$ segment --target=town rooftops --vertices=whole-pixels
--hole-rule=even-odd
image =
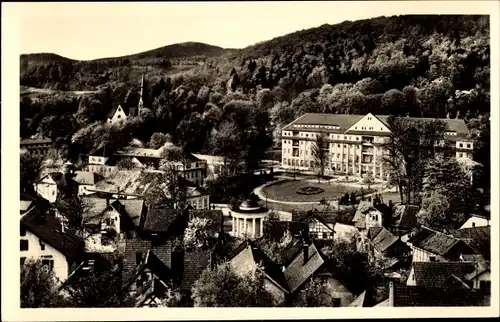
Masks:
[[[143,230],[153,232],[159,232],[166,233],[169,229],[172,224],[185,212],[181,209],[171,209],[158,206],[149,206],[148,209],[147,215],[143,225]]]
[[[133,170],[117,170],[105,179],[98,182],[94,191],[135,196],[143,196],[146,192],[156,181],[161,174],[160,172]]]
[[[240,268],[245,271],[252,267],[247,265],[255,266],[259,265],[268,278],[274,282],[279,287],[286,292],[288,291],[287,282],[281,268],[268,257],[265,254],[259,247],[249,240],[244,240],[236,249],[231,259],[231,261],[235,267]]]
[[[79,258],[83,254],[84,244],[80,238],[63,228],[63,225],[54,217],[44,213],[44,209],[33,209],[37,211],[28,212],[21,216],[20,223],[41,240],[47,244],[50,245],[60,252],[71,262]]]
[[[121,149],[115,152],[116,155],[125,156],[141,157],[156,158],[162,158],[160,153],[160,149],[155,149],[136,147],[132,147],[128,146]]]
[[[295,292],[298,288],[306,282],[325,262],[325,261],[320,252],[316,247],[314,243],[311,243],[311,245],[307,246],[307,255],[308,257],[306,262],[304,256],[305,250],[301,252],[298,252],[296,257],[292,261],[286,268],[284,272],[285,278],[289,289],[291,293]]]
[[[393,207],[394,211],[393,215],[394,221],[393,226],[397,228],[406,229],[410,229],[416,227],[418,223],[416,215],[420,209],[417,205],[397,205]]]
[[[171,241],[166,241],[160,244],[155,244],[150,240],[137,238],[133,239],[126,239],[125,244],[125,253],[123,261],[123,267],[124,273],[132,271],[138,264],[137,261],[140,255],[140,261],[145,258],[145,256],[149,250],[167,267],[171,269],[172,267],[172,245]]]
[[[371,240],[374,247],[377,251],[382,252],[386,251],[388,249],[395,243],[399,240],[396,236],[386,229],[382,227],[376,234],[372,233],[371,235],[374,236]]]
[[[22,139],[20,140],[20,144],[21,146],[26,145],[46,144],[48,144],[52,143],[52,140],[48,138],[42,138],[40,139]]]
[[[387,306],[396,307],[436,307],[441,306],[445,307],[472,306],[490,306],[489,298],[485,296],[483,292],[479,290],[465,289],[458,289],[454,288],[450,289],[444,288],[430,288],[415,286],[408,286],[394,283],[390,283],[393,295],[392,302],[390,297]]]
[[[467,262],[414,262],[413,267],[416,286],[431,287],[442,287],[445,282],[453,275],[462,280],[467,281],[466,275],[474,271],[474,264]]]
[[[85,171],[75,171],[75,177],[72,179],[75,181],[79,184],[82,185],[94,185],[99,179],[99,175],[93,172]]]
[[[332,114],[327,113],[306,113],[291,123],[285,126],[282,130],[295,131],[309,131],[335,133],[345,133],[349,128],[362,119],[365,115]],[[447,125],[447,131],[456,133],[457,137],[465,137],[470,134],[469,130],[463,119],[439,119]],[[388,115],[372,115],[376,118],[381,121],[384,125],[388,127]],[[431,121],[436,119],[430,118],[422,118],[408,117],[404,119],[408,119],[414,121]],[[373,134],[373,131],[364,131],[368,134]],[[360,135],[364,133],[356,133]],[[384,134],[382,131],[380,134]]]
[[[417,247],[431,253],[443,256],[445,256],[457,245],[461,244],[465,248],[471,251],[466,253],[473,253],[473,250],[465,244],[462,240],[446,234],[424,227],[412,237],[407,241],[415,247]]]
[[[487,261],[490,258],[491,244],[490,236],[491,228],[490,226],[483,226],[481,227],[473,227],[460,229],[452,231],[451,234],[457,238],[463,241],[471,248],[477,252],[475,253],[481,254]]]
[[[200,249],[199,251],[189,252],[184,252],[184,265],[182,281],[180,287],[181,291],[190,291],[192,287],[195,282],[200,276],[204,270],[208,268],[210,264],[211,254],[210,250],[205,251]]]

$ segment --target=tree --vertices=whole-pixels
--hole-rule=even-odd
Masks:
[[[175,286],[168,285],[167,289],[164,294],[160,301],[160,303],[157,307],[178,307],[182,299],[182,295],[178,287],[173,287]]]
[[[368,172],[368,173],[364,175],[362,180],[362,184],[367,185],[369,190],[371,185],[372,184],[374,183],[374,179],[371,171]]]
[[[44,160],[42,156],[31,154],[27,152],[22,152],[20,155],[20,183],[21,191],[26,192],[34,192],[34,185],[39,178]]]
[[[209,247],[211,240],[216,232],[216,229],[214,229],[214,223],[212,219],[193,217],[188,223],[188,225],[184,232],[183,242],[185,249],[197,249]]]
[[[160,132],[155,132],[157,133],[153,133],[148,144],[150,148],[154,149],[158,149],[168,142],[171,142],[171,138],[169,138],[169,136],[165,134]]]
[[[439,229],[445,230],[456,229],[463,221],[467,215],[476,211],[476,207],[477,195],[470,179],[470,175],[453,156],[447,159],[430,160],[426,166],[423,181],[422,194],[422,207],[419,213],[419,219],[421,224]]]
[[[162,206],[171,209],[176,209],[183,208],[185,205],[187,193],[187,182],[182,176],[181,172],[173,162],[163,164],[160,168],[161,173],[159,173],[156,179],[147,192],[146,190],[145,198],[150,205]]]
[[[318,169],[318,182],[320,182],[320,178],[324,175],[324,170],[328,161],[328,143],[326,140],[326,136],[322,133],[317,135],[314,143],[312,147],[312,153],[313,159]]]
[[[240,275],[235,272],[228,263],[217,265],[213,270],[208,269],[202,272],[201,276],[194,284],[192,288],[192,297],[195,307],[264,307],[273,306],[273,299],[271,294],[265,289],[264,282],[264,277],[259,269]]]
[[[302,307],[331,307],[336,306],[333,300],[330,290],[329,285],[325,282],[317,278],[313,278],[305,285],[303,289],[299,292],[295,301],[295,306]]]
[[[355,238],[353,235],[351,239],[342,239],[336,240],[330,245],[323,248],[322,251],[331,261],[335,267],[344,278],[345,284],[346,287],[353,291],[353,293],[358,294],[366,290],[367,288],[384,282],[383,275],[383,270],[378,266],[369,263],[365,254],[357,251]]]
[[[21,267],[21,282],[20,286],[21,304],[21,308],[30,308],[53,307],[62,306],[64,301],[61,295],[57,292],[58,284],[57,286],[58,281],[53,272],[49,271],[46,265],[43,265],[40,260],[27,260]]]
[[[386,152],[381,159],[381,161],[390,174],[395,177],[401,194],[402,201],[411,204],[418,195],[422,184],[423,170],[427,161],[434,158],[439,150],[446,152],[446,142],[444,138],[444,133],[446,128],[446,124],[439,120],[425,121],[414,121],[409,119],[390,116],[387,121],[391,132],[389,138],[381,145]]]
[[[104,271],[95,271],[81,274],[77,276],[63,288],[68,298],[68,303],[73,307],[89,307],[93,308],[102,307],[115,307],[132,306],[132,300],[121,287],[121,271],[113,267],[113,269]]]

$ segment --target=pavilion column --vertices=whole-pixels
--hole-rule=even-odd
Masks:
[[[265,218],[260,218],[260,236],[258,237],[262,237],[263,235],[263,219]]]
[[[257,219],[253,218],[252,223],[253,224],[252,231],[252,238],[255,238],[256,236],[256,220]]]
[[[247,232],[247,222],[246,218],[243,218],[243,234],[242,236],[246,238]]]
[[[232,228],[233,234],[236,234],[235,219],[236,218],[232,217]]]

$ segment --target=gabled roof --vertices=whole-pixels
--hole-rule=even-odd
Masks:
[[[395,218],[393,226],[397,228],[410,229],[416,227],[418,223],[416,215],[420,209],[417,205],[397,205],[393,207],[394,212],[392,217]]]
[[[459,239],[463,241],[471,248],[477,253],[482,255],[485,259],[489,260],[490,256],[491,248],[490,234],[491,228],[490,226],[484,226],[480,227],[475,227],[465,228],[457,230],[451,232],[452,235]]]
[[[200,276],[205,269],[207,269],[210,263],[211,251],[204,251],[200,250],[202,251],[186,252],[184,254],[184,267],[182,281],[180,287],[181,291],[190,291],[194,283]]]
[[[155,184],[157,179],[161,176],[161,172],[135,170],[117,170],[109,176],[102,180],[96,183],[96,188],[91,190],[103,192],[135,196],[143,196],[151,186]]]
[[[170,280],[172,275],[170,267],[169,267],[157,256],[153,250],[147,250],[144,257],[140,264],[136,266],[131,270],[125,273],[123,277],[123,286],[126,287],[130,286],[130,284],[134,282],[137,277],[143,272],[146,267],[150,269],[159,279],[165,283],[168,283]]]
[[[366,200],[364,201],[360,201],[360,202],[357,207],[357,209],[355,215],[353,219],[353,222],[357,222],[365,220],[364,219],[363,213],[364,214],[373,207],[372,202]]]
[[[313,243],[308,246],[308,260],[304,265],[304,252],[298,252],[296,257],[292,261],[286,268],[284,272],[285,278],[289,289],[291,293],[293,293],[311,277],[312,277],[315,272],[320,269],[325,262],[323,257],[320,252]]]
[[[75,181],[79,184],[82,185],[94,185],[99,179],[99,175],[93,172],[85,171],[75,171],[75,175],[77,175],[72,179]]]
[[[467,246],[463,241],[450,235],[449,235],[423,227],[419,232],[408,240],[414,247],[418,247],[431,253],[443,256],[446,256],[450,250],[452,250],[456,245],[461,243],[465,246]]]
[[[254,267],[260,266],[263,272],[269,279],[273,281],[275,285],[281,288],[286,293],[288,289],[283,272],[279,266],[270,259],[265,254],[256,244],[249,240],[246,240],[240,244],[233,254],[232,258],[229,259],[232,265],[240,268],[243,272],[252,269],[251,265]],[[243,265],[246,267],[238,267],[239,265]]]
[[[454,275],[458,278],[464,280],[466,275],[474,270],[474,266],[470,263],[464,262],[414,262],[413,267],[416,285],[426,287],[442,287],[445,281],[452,275]]]
[[[384,252],[388,249],[395,243],[399,240],[397,236],[394,235],[389,231],[385,228],[382,227],[372,240],[371,240],[373,245],[376,250],[380,252]]]
[[[117,199],[112,205],[117,203],[123,206],[121,208],[117,209],[121,215],[125,215],[129,217],[133,222],[134,226],[139,227],[144,209],[145,209],[145,204],[144,200],[138,199]]]
[[[185,212],[181,209],[171,209],[160,207],[151,206],[148,209],[147,215],[143,225],[143,230],[155,232],[167,232],[171,225]]]
[[[21,216],[20,223],[24,226],[46,244],[50,245],[63,254],[69,262],[71,262],[79,258],[83,253],[84,243],[80,238],[63,228],[63,225],[55,217],[42,213],[45,211],[40,209],[34,209],[37,211],[30,211]]]
[[[440,288],[430,288],[415,286],[409,286],[397,284],[394,284],[393,296],[394,300],[393,307],[436,307],[441,306],[445,307],[452,306],[488,306],[489,302],[481,291],[477,290],[461,289],[452,288],[448,289]]]
[[[368,233],[367,235],[370,240],[373,240],[380,232],[383,228],[384,227],[378,226],[373,226],[375,227],[371,227],[368,229]]]
[[[149,158],[162,158],[160,154],[160,149],[154,149],[137,147],[127,146],[115,152],[115,155],[122,156],[146,157]]]
[[[138,238],[133,239],[125,239],[125,252],[123,262],[123,268],[124,272],[128,272],[132,270],[137,266],[136,261],[136,253],[142,253],[143,258],[150,249],[155,255],[166,267],[171,268],[172,266],[171,257],[172,249],[172,245],[171,241],[166,241],[160,244],[153,244],[151,240],[146,240]]]

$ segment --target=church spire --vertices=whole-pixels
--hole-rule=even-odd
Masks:
[[[142,111],[144,107],[143,97],[144,93],[144,74],[143,72],[141,79],[141,86],[139,96],[138,111],[138,115],[141,115]]]

